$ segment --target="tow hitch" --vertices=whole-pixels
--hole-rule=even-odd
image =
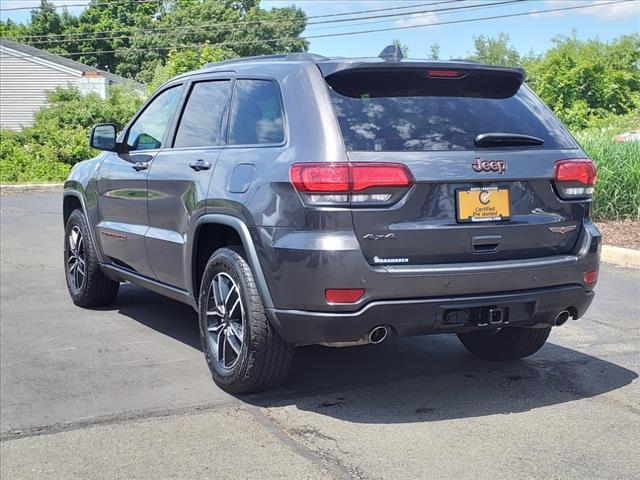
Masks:
[[[461,309],[455,309],[449,310],[444,313],[444,323],[450,325],[489,326],[504,325],[509,323],[509,309],[495,306],[486,306],[484,307],[476,307]]]

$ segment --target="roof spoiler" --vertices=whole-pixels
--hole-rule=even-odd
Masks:
[[[325,62],[317,64],[327,81],[335,90],[344,95],[357,97],[366,94],[372,97],[397,96],[469,96],[489,98],[508,98],[516,94],[525,80],[525,70],[517,68],[496,67],[483,64],[460,62],[389,62]]]
[[[522,68],[490,65],[473,61],[401,61],[387,60],[383,62],[370,60],[356,61],[338,59],[321,62],[317,64],[321,71],[323,76],[327,77],[336,73],[348,70],[369,70],[374,71],[378,69],[386,70],[391,69],[412,69],[421,68],[428,69],[457,70],[466,71],[470,73],[477,72],[491,72],[495,74],[504,75],[519,79],[522,84],[526,79],[526,71]],[[390,47],[386,47],[381,54],[385,52]]]

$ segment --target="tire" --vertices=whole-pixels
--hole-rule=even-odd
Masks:
[[[199,314],[200,334],[204,355],[215,383],[224,390],[232,394],[253,393],[275,388],[285,380],[292,362],[294,346],[285,342],[272,327],[266,316],[250,267],[238,252],[229,248],[222,248],[214,252],[206,265],[201,284],[199,299]]]
[[[490,360],[496,360],[503,361],[520,359],[534,354],[542,348],[550,334],[551,327],[545,328],[527,328],[510,327],[491,332],[480,330],[468,333],[458,334],[459,339],[466,348],[476,356]]]
[[[113,303],[119,290],[119,283],[111,280],[105,276],[100,267],[95,246],[92,241],[85,215],[79,210],[74,210],[68,219],[65,231],[65,245],[64,249],[65,275],[69,293],[74,303],[78,306],[86,308],[105,306]]]

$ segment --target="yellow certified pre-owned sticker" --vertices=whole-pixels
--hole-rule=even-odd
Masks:
[[[465,190],[458,190],[458,221],[464,222],[498,221],[509,218],[510,214],[510,205],[509,192],[508,188],[488,187],[483,188],[473,188]]]

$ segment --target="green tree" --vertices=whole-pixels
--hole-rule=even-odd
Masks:
[[[616,115],[624,115],[640,108],[640,34],[623,36],[610,43],[593,40],[584,41],[577,39],[575,35],[571,37],[559,37],[554,40],[554,46],[543,56],[529,65],[529,83],[536,92],[556,113],[566,123],[575,128],[583,128],[600,119]]]
[[[152,48],[157,44],[151,41],[153,37],[147,30],[159,27],[159,16],[161,11],[160,2],[141,2],[134,0],[121,0],[117,2],[104,2],[104,0],[91,0],[90,5],[78,16],[78,26],[70,31],[69,39],[76,39],[69,43],[69,49],[76,52],[84,52],[84,55],[75,58],[84,63],[128,77],[135,78],[139,72],[147,63],[162,62],[167,52]],[[140,39],[146,36],[148,38],[141,44]]]
[[[493,38],[482,35],[474,37],[474,43],[475,51],[470,55],[470,59],[493,65],[510,66],[521,66],[521,60],[520,56],[516,49],[511,45],[509,35],[501,32],[497,37]]]
[[[14,32],[21,35],[27,35],[31,37],[28,41],[38,48],[52,51],[56,53],[66,53],[67,51],[65,43],[59,41],[59,36],[75,26],[76,18],[72,16],[66,8],[60,14],[54,4],[48,0],[41,0],[40,6],[31,10],[31,18],[27,27]]]
[[[431,60],[439,60],[440,54],[440,45],[436,43],[430,45],[429,50],[428,58]]]
[[[0,37],[4,38],[15,39],[27,35],[27,30],[25,25],[15,22],[10,19],[8,19],[5,21],[0,20]]]
[[[175,50],[170,52],[166,64],[157,66],[154,72],[152,79],[149,84],[149,91],[152,92],[164,83],[173,77],[182,73],[200,68],[210,62],[215,62],[233,58],[237,56],[232,50],[219,47],[214,48],[209,45],[205,45],[202,49],[196,50],[183,50],[179,51]]]
[[[233,52],[233,56],[255,55],[307,50],[307,42],[299,38],[306,25],[306,15],[296,7],[276,8],[269,11],[259,8],[257,0],[166,0],[160,3],[150,2],[142,3],[134,0],[104,5],[102,0],[93,0],[95,4],[84,11],[79,20],[85,31],[89,28],[94,31],[120,30],[120,35],[111,35],[109,39],[85,41],[80,44],[81,51],[115,50],[115,52],[83,57],[82,61],[92,63],[124,76],[135,78],[145,82],[151,81],[156,68],[166,62],[170,52],[189,50],[197,52],[210,46]]]
[[[156,70],[167,62],[170,52],[191,51],[196,55],[206,48],[220,48],[228,56],[241,56],[306,51],[309,43],[299,37],[306,27],[306,16],[301,9],[293,7],[261,9],[258,0],[166,0],[158,1],[120,0],[116,1],[92,0],[79,16],[75,17],[64,11],[59,15],[49,0],[42,0],[41,8],[34,10],[31,21],[23,26],[8,21],[0,24],[2,34],[43,49],[63,53],[83,53],[72,57],[86,64],[145,82],[151,81]],[[47,35],[33,39],[32,35]]]

